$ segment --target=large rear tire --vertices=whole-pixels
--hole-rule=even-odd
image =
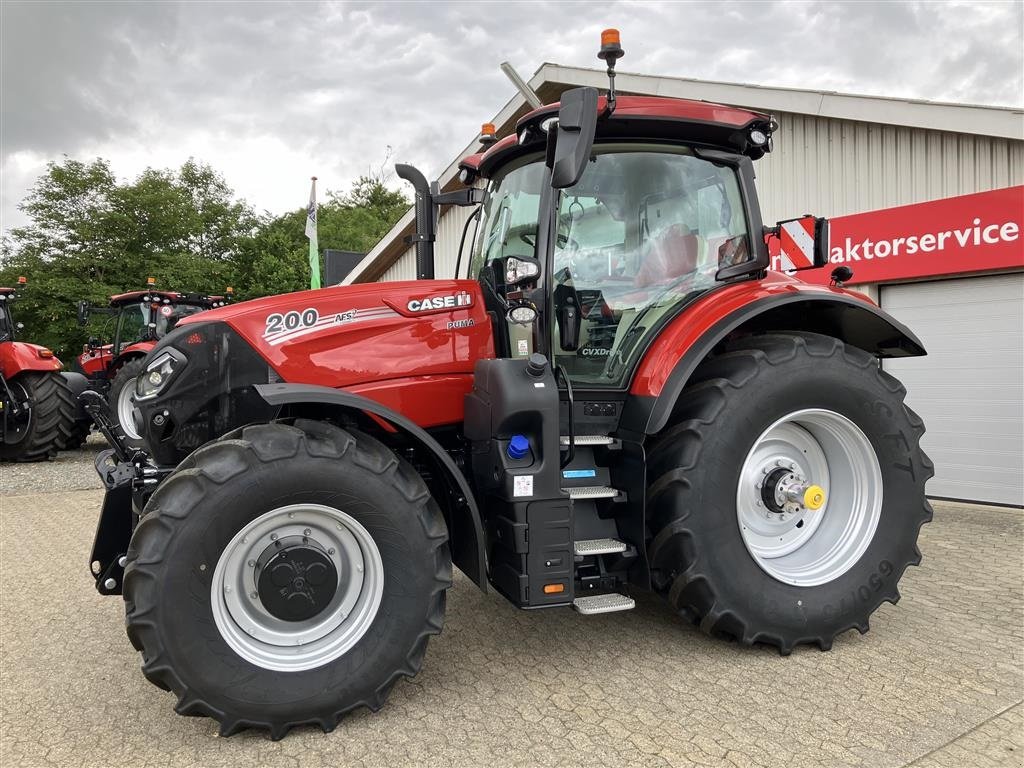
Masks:
[[[653,441],[648,451],[648,515],[653,536],[648,546],[654,585],[677,611],[698,623],[705,633],[730,637],[747,644],[765,642],[788,654],[796,644],[811,643],[828,650],[836,636],[852,628],[867,632],[870,615],[885,601],[898,601],[897,584],[907,566],[919,564],[921,556],[916,544],[920,527],[933,516],[924,489],[934,467],[918,446],[924,424],[904,404],[905,391],[898,381],[881,370],[875,358],[834,338],[811,334],[775,334],[742,339],[702,365],[678,401],[671,425]]]
[[[0,440],[0,460],[28,462],[53,459],[73,432],[78,405],[68,384],[58,372],[25,371],[7,381],[8,388],[16,400],[32,403],[30,409],[18,418],[9,414],[5,432]]]
[[[331,731],[343,714],[362,705],[377,711],[399,676],[413,677],[421,667],[429,636],[441,632],[452,569],[444,517],[413,467],[368,435],[311,420],[248,426],[197,450],[153,493],[129,547],[124,585],[128,636],[143,656],[143,672],[152,683],[176,694],[178,713],[214,717],[226,736],[246,728],[264,728],[277,740],[295,726],[309,723]]]
[[[133,417],[135,409],[134,402],[136,379],[144,371],[145,365],[144,358],[134,358],[124,363],[113,378],[107,394],[111,417],[124,434],[128,445],[135,448],[144,448],[144,440]]]

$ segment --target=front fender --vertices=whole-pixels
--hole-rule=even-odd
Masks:
[[[316,406],[352,412],[362,412],[386,423],[412,441],[429,456],[450,490],[450,499],[435,499],[442,505],[448,521],[453,563],[476,583],[482,590],[486,592],[487,574],[484,533],[479,510],[468,482],[449,454],[429,433],[401,414],[361,395],[317,385],[277,383],[255,385],[254,389],[265,402],[279,413],[288,408]]]
[[[638,367],[619,429],[639,435],[656,433],[667,425],[676,401],[694,371],[720,342],[737,335],[771,332],[802,331],[832,336],[881,358],[926,355],[925,348],[915,334],[862,295],[840,289],[827,289],[792,283],[777,288],[755,284],[729,293],[716,291],[691,306],[670,323],[650,348]]]
[[[0,345],[0,371],[5,377],[10,378],[23,371],[49,372],[62,370],[62,363],[50,350],[42,346],[23,342],[5,342]]]

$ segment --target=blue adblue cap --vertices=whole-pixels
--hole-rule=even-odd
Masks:
[[[523,435],[513,435],[510,441],[507,450],[507,454],[511,459],[516,460],[522,459],[528,454],[530,447],[528,438]]]

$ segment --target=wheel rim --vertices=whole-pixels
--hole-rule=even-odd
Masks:
[[[141,440],[141,436],[135,424],[134,415],[135,410],[134,397],[136,378],[133,377],[126,382],[118,394],[117,401],[117,412],[119,425],[127,438],[134,440]]]
[[[214,620],[222,637],[237,654],[253,664],[271,670],[294,672],[320,667],[344,655],[366,633],[375,618],[383,596],[384,572],[380,551],[369,532],[350,515],[332,507],[315,504],[298,504],[281,507],[261,515],[242,528],[225,548],[215,568],[211,591]],[[331,581],[298,583],[311,573],[302,567],[286,569],[296,576],[285,585],[276,584],[268,588],[267,567],[291,547],[331,573]],[[288,591],[290,601],[321,603],[315,613],[292,620],[280,617],[280,604],[270,602]]]
[[[823,409],[810,409],[793,412],[772,424],[753,444],[742,466],[736,498],[738,522],[745,546],[760,568],[777,580],[798,586],[815,586],[833,581],[849,570],[859,560],[875,535],[882,508],[883,486],[878,459],[869,439],[857,425],[843,415]],[[815,498],[816,489],[822,492],[820,498]]]
[[[18,445],[24,441],[30,433],[34,414],[34,408],[28,408],[21,417],[7,416],[7,427],[3,435],[3,442],[8,445]],[[23,404],[30,399],[26,387],[19,381],[8,381],[8,386],[13,400]]]

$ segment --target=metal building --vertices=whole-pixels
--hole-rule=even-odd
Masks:
[[[620,93],[706,100],[774,114],[780,124],[774,151],[755,164],[763,218],[766,223],[807,213],[835,218],[996,190],[1024,189],[1024,110],[940,103],[619,73],[616,82]],[[856,286],[919,333],[930,353],[928,357],[885,363],[909,388],[909,401],[930,427],[923,444],[937,465],[937,476],[928,487],[931,495],[1024,506],[1024,238],[1024,210],[1008,214],[1017,235],[1000,244],[1001,260],[966,267],[962,274],[939,263],[947,255],[935,255],[935,270],[879,272],[877,260],[866,273],[879,276]],[[414,251],[404,240],[414,229],[411,210],[354,268],[344,282],[415,279]],[[585,85],[606,88],[605,71],[544,64],[528,83],[545,104],[556,100],[565,89]],[[437,226],[436,276],[453,277],[468,208],[451,208],[444,211]],[[531,109],[518,92],[493,119],[499,137],[513,131],[516,120]],[[457,188],[458,160],[481,149],[475,139],[447,167],[439,179],[442,189]],[[917,219],[946,218],[946,210],[920,209]],[[973,199],[980,216],[990,203],[982,197]],[[979,221],[971,207],[964,227]],[[461,269],[464,277],[469,245],[467,241]]]

